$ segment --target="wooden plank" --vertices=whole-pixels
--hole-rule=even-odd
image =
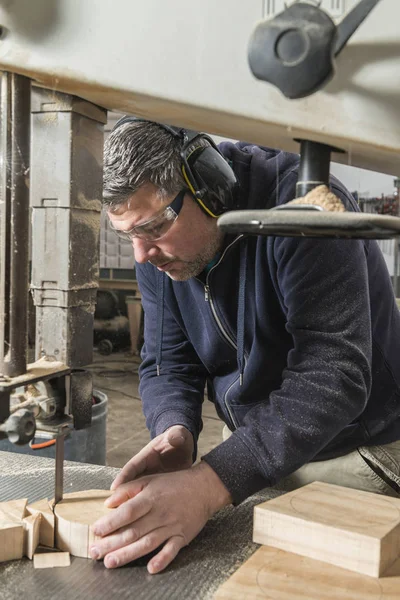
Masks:
[[[18,499],[0,503],[0,521],[20,523],[26,514],[27,499]]]
[[[24,556],[25,556],[32,560],[35,551],[39,543],[39,534],[40,530],[41,514],[37,512],[37,514],[28,516],[23,519],[24,531]]]
[[[43,499],[27,506],[27,510],[31,515],[40,514],[41,518],[39,532],[39,543],[42,545],[54,548],[54,527],[55,519],[53,511],[50,507],[47,499]]]
[[[376,578],[364,575],[329,564],[267,546],[263,546],[252,555],[216,592],[215,600],[377,600],[398,600],[400,596],[400,561],[396,562],[391,568],[386,577]]]
[[[376,577],[380,576],[400,556],[400,500],[393,498],[319,482],[315,482],[301,488],[264,503],[256,507],[254,513],[254,541],[340,566],[357,572]]]
[[[112,494],[109,490],[88,490],[90,491],[77,492],[65,494],[63,500],[55,506],[56,528],[55,544],[57,548],[70,552],[74,556],[90,558],[89,549],[98,537],[93,534],[91,527],[100,517],[107,514],[112,510],[104,506],[104,500]]]
[[[24,530],[23,521],[26,511],[27,499],[19,499],[0,503],[0,562],[18,559],[22,558],[24,550]]]
[[[38,553],[34,555],[33,560],[33,566],[38,569],[45,568],[63,567],[70,566],[70,554],[67,552],[47,552],[45,553]]]
[[[24,528],[21,521],[20,523],[16,523],[0,521],[0,563],[11,560],[22,559],[24,548]]]

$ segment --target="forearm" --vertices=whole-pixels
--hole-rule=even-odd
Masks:
[[[137,276],[142,295],[142,301],[145,315],[144,330],[145,343],[142,349],[142,361],[139,368],[139,390],[147,426],[153,438],[159,435],[168,428],[174,425],[183,425],[191,432],[196,440],[201,429],[201,412],[207,371],[198,356],[188,338],[179,317],[168,304],[164,302],[162,347],[161,351],[158,336],[157,282],[155,269],[149,265],[137,265]]]
[[[327,365],[325,372],[326,380],[322,385],[322,374],[318,377],[316,371],[306,374],[301,374],[299,369],[291,376],[288,369],[282,389],[278,390],[249,410],[231,437],[207,454],[203,458],[218,475],[223,483],[230,492],[234,503],[238,504],[251,495],[266,487],[274,485],[281,479],[313,459],[333,440],[340,440],[342,445],[347,443],[346,432],[347,428],[363,410],[367,395],[366,387],[355,383],[346,376],[342,376]]]

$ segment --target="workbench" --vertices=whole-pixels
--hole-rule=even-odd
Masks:
[[[269,490],[249,499],[237,507],[228,507],[217,514],[190,545],[182,550],[169,568],[164,572],[157,575],[148,575],[145,558],[115,570],[107,570],[101,562],[71,557],[71,567],[48,569],[34,569],[32,562],[27,559],[0,564],[0,600],[19,600],[24,597],[33,600],[73,600],[88,599],[105,600],[110,598],[144,600],[191,600],[211,599],[218,588],[258,547],[252,540],[253,505],[279,494],[275,491]],[[29,503],[46,497],[52,498],[54,493],[54,460],[15,453],[0,452],[0,501],[27,497]],[[119,469],[66,461],[64,471],[64,493],[92,489],[108,489]]]

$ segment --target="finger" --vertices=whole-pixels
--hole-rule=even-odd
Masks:
[[[177,448],[181,446],[192,442],[193,438],[191,432],[182,426],[175,426],[167,430],[167,442],[173,447]]]
[[[140,523],[141,519],[139,521],[122,528],[113,534],[108,535],[103,538],[96,541],[95,545],[91,546],[90,551],[91,558],[98,560],[102,558],[107,554],[120,548],[132,544],[142,537],[141,532],[141,527]]]
[[[169,445],[175,448],[177,448],[181,447],[186,444],[187,439],[181,434],[183,433],[171,431],[173,432],[168,432],[167,439]]]
[[[160,528],[160,517],[150,510],[147,514],[126,526],[96,541],[90,549],[91,557],[97,559],[102,558],[107,554],[136,542],[152,531]],[[167,527],[164,521],[163,528]]]
[[[175,536],[170,538],[158,554],[150,560],[147,566],[148,572],[151,574],[155,574],[160,572],[166,568],[173,560],[177,555],[180,550],[184,545],[184,539],[180,536]]]
[[[144,478],[138,480],[129,482],[122,484],[114,491],[112,495],[106,498],[104,502],[105,506],[109,508],[116,508],[122,504],[133,498],[143,490],[147,482]]]
[[[165,527],[162,527],[150,532],[136,542],[107,554],[104,559],[104,565],[108,568],[114,568],[122,566],[147,554],[158,548],[161,544],[167,540],[170,532],[169,528]]]
[[[123,527],[136,521],[147,514],[151,508],[151,502],[141,495],[139,495],[126,501],[117,508],[109,513],[109,514],[102,517],[93,524],[92,529],[93,533],[98,536],[103,537],[120,529]]]
[[[95,544],[90,549],[92,558],[97,559],[103,558],[107,554],[125,546],[127,546],[137,541],[154,530],[160,528],[160,522],[159,517],[150,511],[145,516],[109,535],[107,535],[101,539],[96,540]],[[164,523],[163,528],[167,527]]]
[[[148,444],[138,453],[131,459],[125,465],[112,483],[110,489],[113,491],[119,486],[124,483],[132,480],[136,478],[143,473],[144,473],[147,467],[147,462],[148,456],[153,450]]]

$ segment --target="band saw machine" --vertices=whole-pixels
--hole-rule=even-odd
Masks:
[[[195,6],[186,0],[118,0],[112,3],[89,0],[0,0],[0,66],[1,72],[0,183],[0,435],[18,444],[30,443],[37,428],[48,431],[57,441],[56,500],[62,498],[63,438],[70,427],[90,427],[92,390],[91,375],[82,368],[91,362],[92,330],[98,272],[98,241],[101,205],[103,128],[109,109],[185,127],[301,153],[297,196],[302,199],[315,187],[329,184],[330,160],[391,174],[400,173],[400,5],[398,0],[335,0],[309,1],[257,0],[250,3],[239,0],[205,0]],[[280,210],[230,212],[220,217],[219,224],[224,231],[255,233],[259,235],[305,235],[323,237],[390,238],[400,235],[400,219],[395,217],[326,211],[323,207],[299,202]],[[27,364],[27,301],[30,263],[30,287],[36,310],[36,355],[34,363]],[[29,247],[30,203],[32,212],[32,233]]]

